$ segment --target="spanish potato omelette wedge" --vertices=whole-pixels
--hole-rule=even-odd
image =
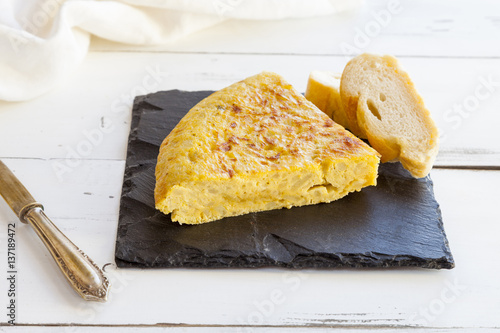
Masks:
[[[171,215],[172,221],[189,224],[198,224],[247,213],[333,201],[364,187],[376,184],[379,156],[377,152],[333,121],[325,114],[308,101],[280,76],[270,72],[262,72],[214,93],[193,107],[165,139],[160,148],[156,169],[155,203],[158,210]]]

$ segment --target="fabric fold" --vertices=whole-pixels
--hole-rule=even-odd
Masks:
[[[319,0],[315,1],[297,0],[216,0],[212,1],[198,0],[111,0],[107,1],[87,0],[30,0],[21,2],[16,0],[4,0],[0,6],[0,99],[8,101],[20,101],[32,99],[47,92],[71,73],[80,65],[88,51],[92,35],[114,42],[137,45],[154,45],[170,43],[185,36],[230,19],[263,20],[274,20],[290,18],[301,18],[332,14],[356,7],[360,1],[338,0]]]

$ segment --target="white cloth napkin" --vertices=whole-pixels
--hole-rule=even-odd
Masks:
[[[275,20],[289,18],[297,18],[331,14],[357,6],[360,1],[340,0],[120,0],[99,1],[95,0],[0,0],[0,99],[10,101],[21,101],[36,97],[48,91],[59,81],[63,79],[75,69],[83,60],[88,51],[91,34],[116,42],[138,45],[148,45],[169,43],[181,37],[229,19]]]

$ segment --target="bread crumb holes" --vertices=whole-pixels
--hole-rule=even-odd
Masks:
[[[371,113],[379,120],[381,120],[381,116],[376,106],[372,100],[370,99],[368,99],[367,102],[367,106]]]

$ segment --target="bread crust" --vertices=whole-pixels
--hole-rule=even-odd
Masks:
[[[305,97],[314,104],[322,111],[328,115],[331,119],[345,128],[349,126],[342,104],[340,94],[340,84],[341,74],[339,73],[330,72],[312,71],[309,76],[307,88],[305,93]]]

